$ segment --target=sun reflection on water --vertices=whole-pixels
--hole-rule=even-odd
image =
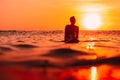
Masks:
[[[91,66],[91,80],[98,80],[96,79],[97,77],[97,68],[93,66],[92,68]]]
[[[91,42],[87,44],[86,49],[89,50],[93,50],[94,48],[95,42],[92,42],[96,39],[92,37],[89,39]]]
[[[94,46],[95,43],[93,42],[89,43],[88,43],[86,47],[86,49],[91,50],[93,50]]]

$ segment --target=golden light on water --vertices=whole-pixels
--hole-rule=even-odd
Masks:
[[[97,72],[97,71],[96,67],[91,67],[91,80],[96,80]]]
[[[94,48],[95,42],[91,42],[86,45],[86,49],[91,50],[95,49]],[[96,38],[91,37],[89,40],[92,41]]]
[[[86,49],[91,50],[93,50],[94,46],[95,43],[93,41],[92,43],[88,43],[86,47]]]

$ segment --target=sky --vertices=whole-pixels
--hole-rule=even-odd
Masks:
[[[98,30],[120,30],[120,18],[119,20],[120,14],[120,0],[0,0],[0,11],[1,9],[0,16],[0,30],[64,30],[66,24],[69,24],[69,17],[71,16],[75,16],[76,18],[76,25],[78,25],[80,30],[87,29],[93,29],[91,28],[86,28],[88,27],[92,27],[88,25],[90,25],[89,22],[92,23],[91,25],[95,25],[95,28],[96,26]],[[93,21],[90,17],[92,13],[94,18],[95,17],[93,14],[94,14],[98,16],[99,14],[100,19],[101,20],[98,20],[99,18],[95,18]],[[85,16],[87,13],[87,17]],[[99,21],[97,22],[94,21]],[[99,25],[96,24],[98,23]],[[87,19],[84,19],[85,18]]]

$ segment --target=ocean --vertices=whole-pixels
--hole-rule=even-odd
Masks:
[[[0,31],[1,40],[0,38],[1,43],[6,43],[10,41],[11,43],[14,42],[12,43],[16,42],[20,42],[18,41],[20,40],[24,42],[29,42],[33,43],[34,42],[39,43],[43,41],[46,42],[51,42],[51,40],[56,41],[60,41],[64,40],[64,31],[60,30],[52,31],[21,31],[11,30],[9,31]],[[83,31],[79,31],[79,40],[87,40],[92,37],[95,38],[99,39],[100,41],[101,39],[104,40],[102,39],[109,40],[119,42],[119,40],[120,40],[118,36],[119,36],[120,32],[119,30],[103,31],[98,31],[100,30],[96,31],[90,31],[87,30]]]
[[[96,30],[92,31],[92,30],[79,31],[79,43],[64,43],[64,31],[60,30],[52,31],[22,31],[10,30],[8,31],[0,31],[0,80],[120,80],[120,51],[120,39],[119,34],[120,36],[120,32],[119,30],[103,31]]]

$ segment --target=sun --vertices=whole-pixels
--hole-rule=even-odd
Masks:
[[[83,15],[82,20],[82,24],[81,22],[82,25],[85,29],[94,30],[98,29],[102,24],[102,20],[101,16],[97,13],[87,13]]]

